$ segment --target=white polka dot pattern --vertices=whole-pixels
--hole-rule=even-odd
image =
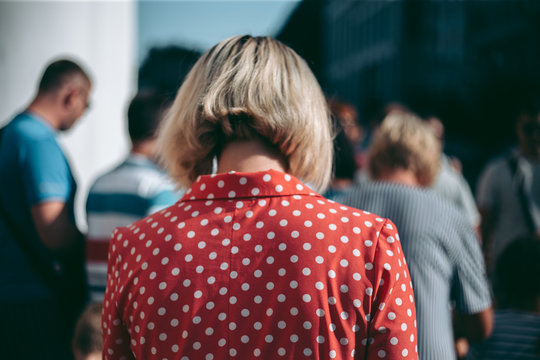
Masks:
[[[315,358],[351,359],[359,352],[369,359],[417,359],[414,301],[409,275],[394,224],[389,221],[359,210],[346,207],[320,197],[292,176],[271,170],[257,173],[233,173],[199,177],[181,201],[171,207],[113,233],[110,246],[107,289],[105,297],[103,322],[105,359],[135,358],[146,359],[226,359],[259,358],[292,359]]]

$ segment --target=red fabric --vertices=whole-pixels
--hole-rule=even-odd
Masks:
[[[105,359],[135,358],[142,359],[280,359],[322,358],[417,359],[415,310],[412,287],[395,226],[388,220],[326,200],[290,175],[271,170],[266,172],[221,174],[200,177],[178,203],[131,226],[115,231],[110,246],[107,290],[105,295],[103,323]]]
[[[101,263],[105,264],[108,254],[109,242],[109,238],[104,239],[87,239],[86,256],[87,262],[92,263]]]

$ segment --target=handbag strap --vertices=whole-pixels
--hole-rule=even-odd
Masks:
[[[511,171],[512,179],[516,180],[517,188],[517,193],[521,208],[522,213],[524,217],[525,222],[528,229],[531,234],[536,234],[536,228],[535,224],[530,208],[529,200],[526,194],[524,186],[525,180],[524,176],[519,170],[518,164],[518,160],[517,156],[513,155],[508,157],[508,165]]]

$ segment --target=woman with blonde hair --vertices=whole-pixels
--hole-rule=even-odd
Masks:
[[[440,144],[430,126],[414,115],[404,112],[391,112],[376,130],[368,154],[368,170],[372,181],[355,187],[347,194],[335,199],[351,206],[359,206],[393,220],[400,230],[401,241],[414,286],[418,319],[418,343],[420,359],[456,360],[454,346],[454,336],[474,342],[489,336],[492,326],[492,316],[490,292],[486,277],[483,259],[476,233],[467,217],[450,201],[429,188],[436,176],[439,168]],[[448,304],[454,305],[455,324],[452,323],[452,313]]]
[[[388,219],[327,201],[301,181],[307,182],[322,192],[331,178],[332,140],[330,120],[323,94],[308,66],[295,52],[278,41],[267,37],[236,36],[223,41],[201,56],[180,89],[159,136],[163,162],[179,185],[190,188],[177,204],[113,233],[109,255],[108,281],[104,305],[104,357],[108,359],[131,358],[203,359],[258,358],[417,358],[414,301],[410,280],[395,227]],[[217,172],[212,174],[214,158],[217,162]]]

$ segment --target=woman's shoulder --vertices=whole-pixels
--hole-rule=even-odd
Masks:
[[[166,228],[173,226],[177,226],[182,215],[179,209],[180,200],[174,204],[158,211],[128,225],[123,227],[117,227],[113,233],[113,237],[116,234],[123,234],[122,236],[136,235],[140,236],[150,231],[158,235],[164,233]]]
[[[342,216],[340,220],[346,223],[350,221],[354,223],[361,223],[368,227],[373,227],[378,228],[382,227],[385,223],[389,221],[388,219],[384,217],[370,211],[355,207],[346,205],[339,202],[339,200],[337,201],[325,199],[331,209],[336,209],[335,214],[338,216]]]

